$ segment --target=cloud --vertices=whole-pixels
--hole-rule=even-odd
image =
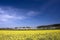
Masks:
[[[3,22],[10,21],[14,21],[14,20],[18,21],[19,20],[23,20],[32,16],[36,16],[40,13],[38,12],[29,10],[25,10],[16,8],[10,7],[0,7],[0,23],[2,21]]]
[[[15,26],[19,26],[24,24],[25,25],[24,21],[28,21],[24,19],[28,19],[32,16],[35,16],[39,14],[38,12],[29,10],[20,9],[9,7],[0,7],[0,25],[1,27],[8,26],[6,27],[13,26],[11,27]],[[23,19],[23,23],[22,21]]]
[[[20,13],[21,14],[21,12],[19,12],[19,9],[8,7],[0,7],[0,21],[8,21],[12,20],[10,21],[15,20],[21,20],[26,18],[27,17],[23,15],[17,15]]]
[[[35,16],[39,14],[39,12],[31,11],[30,11],[26,14],[29,16]]]
[[[35,16],[39,14],[39,12],[28,10],[21,9],[10,7],[0,7],[0,15],[1,19],[0,20],[2,19],[6,21],[6,20],[11,19],[21,19],[19,20],[24,19],[28,17]]]
[[[0,7],[0,14],[3,14],[4,12]]]
[[[10,15],[6,14],[8,15],[0,15],[0,21],[4,21],[15,20],[19,20],[17,19],[21,20],[25,18],[24,16],[16,16]]]

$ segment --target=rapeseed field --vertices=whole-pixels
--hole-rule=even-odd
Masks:
[[[0,30],[0,40],[60,40],[60,30]]]

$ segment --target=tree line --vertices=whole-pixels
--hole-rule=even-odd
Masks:
[[[37,26],[37,29],[60,29],[60,24],[50,24],[52,25],[47,25]]]
[[[19,30],[30,29],[60,29],[60,24],[50,24],[52,25],[47,25],[37,26],[36,28],[28,27],[30,26],[26,27],[21,27],[9,28],[0,28],[0,30]]]

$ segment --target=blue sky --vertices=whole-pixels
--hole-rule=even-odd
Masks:
[[[60,0],[0,0],[0,27],[14,27],[19,26],[17,27],[22,26],[28,26],[35,27],[40,25],[44,25],[53,24],[60,23]]]

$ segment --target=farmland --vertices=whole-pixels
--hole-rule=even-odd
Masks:
[[[0,30],[0,40],[60,40],[60,30]]]

